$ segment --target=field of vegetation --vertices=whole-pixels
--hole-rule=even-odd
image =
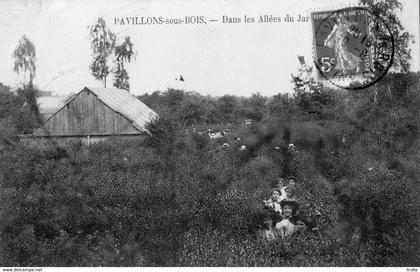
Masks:
[[[148,126],[153,135],[144,141],[136,140],[112,139],[88,146],[75,141],[61,147],[52,141],[47,148],[28,147],[18,142],[15,134],[29,132],[38,125],[38,112],[30,92],[11,93],[6,85],[0,85],[0,137],[0,266],[420,266],[420,200],[419,196],[420,158],[420,113],[419,74],[389,74],[375,86],[356,92],[323,89],[320,94],[300,93],[267,97],[256,94],[249,98],[227,96],[216,98],[175,90],[145,95],[139,98],[161,115],[160,120]],[[300,203],[313,203],[321,213],[320,237],[300,236],[282,240],[274,244],[263,243],[254,237],[259,224],[255,219],[277,178],[292,175],[298,178],[297,195]],[[212,140],[204,133],[193,132],[193,127],[221,129],[229,127],[231,131],[222,138]],[[286,151],[289,143],[296,144],[297,152],[292,156]],[[244,118],[254,119],[253,125],[244,125]],[[220,147],[225,142],[231,145],[227,148]],[[233,137],[240,137],[240,142],[233,141]],[[243,144],[247,150],[239,150]]]

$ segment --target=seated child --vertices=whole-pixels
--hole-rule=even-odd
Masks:
[[[280,200],[281,193],[280,189],[276,188],[272,190],[271,198],[268,200],[263,200],[264,203],[266,207],[268,207],[272,209],[276,212],[281,214],[282,210],[281,211]]]
[[[289,182],[289,185],[293,184],[296,185],[296,178],[293,176],[289,176],[288,178]]]
[[[280,194],[279,202],[280,202],[285,199],[287,199],[286,193],[285,189],[288,187],[284,185],[284,179],[280,177],[277,182],[277,188],[281,188],[280,189],[281,196]]]
[[[289,236],[294,232],[295,226],[293,223],[294,222],[293,217],[295,216],[299,206],[298,205],[297,201],[289,199],[285,199],[287,200],[284,200],[280,203],[282,211],[282,220],[278,223],[276,224],[275,228],[279,230],[280,234],[280,237],[284,238]]]
[[[280,191],[281,195],[279,201],[281,202],[282,200],[289,199],[293,199],[294,192],[296,184],[295,178],[291,176],[290,178],[289,176],[289,183],[286,187],[284,184],[284,179],[280,178],[278,179],[277,188],[280,188]]]
[[[294,184],[292,184],[288,185],[285,189],[285,193],[286,197],[285,199],[294,200],[296,200],[294,194],[295,188]]]

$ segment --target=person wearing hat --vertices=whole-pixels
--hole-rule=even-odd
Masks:
[[[269,210],[263,210],[259,215],[261,226],[262,227],[257,230],[257,238],[263,241],[271,242],[276,241],[280,236],[278,235],[280,235],[278,231],[274,226],[274,225],[278,218],[274,212]]]
[[[307,223],[304,218],[300,217],[297,217],[295,220],[295,229],[294,234],[302,234],[306,232],[308,227],[307,224]]]
[[[298,215],[295,219],[295,231],[293,235],[308,234],[313,234],[313,236],[318,237],[319,235],[319,231],[314,217],[306,215]]]
[[[295,232],[298,233],[304,233],[312,229],[314,221],[313,221],[312,217],[308,216],[297,215],[295,219],[295,226],[296,224]]]
[[[295,229],[295,225],[293,224],[295,215],[296,215],[299,206],[296,200],[288,199],[281,201],[280,206],[281,204],[282,214],[282,220],[278,223],[276,224],[275,228],[279,230],[280,232],[280,236],[283,238],[290,236],[294,231]]]

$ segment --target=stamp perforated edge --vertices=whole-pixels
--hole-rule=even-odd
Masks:
[[[317,59],[316,46],[315,35],[314,37],[315,28],[313,18],[313,14],[316,13],[328,12],[332,12],[344,9],[353,8],[363,8],[368,9],[369,7],[370,6],[366,5],[355,3],[347,3],[345,4],[331,5],[314,8],[312,8],[306,9],[306,12],[310,15],[311,21],[311,29],[312,37],[311,35],[312,53],[312,65],[313,63],[315,69],[313,69],[314,78],[319,82],[321,82],[331,88],[338,88],[336,85],[327,80],[321,80],[319,73],[316,72],[316,66],[315,62]]]

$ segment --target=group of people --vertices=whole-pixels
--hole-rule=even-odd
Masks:
[[[261,228],[259,229],[257,234],[258,238],[268,241],[273,241],[296,235],[307,234],[319,235],[316,221],[320,214],[316,209],[314,214],[305,214],[304,210],[299,210],[299,205],[298,201],[295,197],[296,183],[296,177],[288,177],[288,183],[286,186],[283,178],[279,178],[276,185],[276,188],[272,189],[270,200],[264,200],[264,207],[261,212],[260,217]]]

